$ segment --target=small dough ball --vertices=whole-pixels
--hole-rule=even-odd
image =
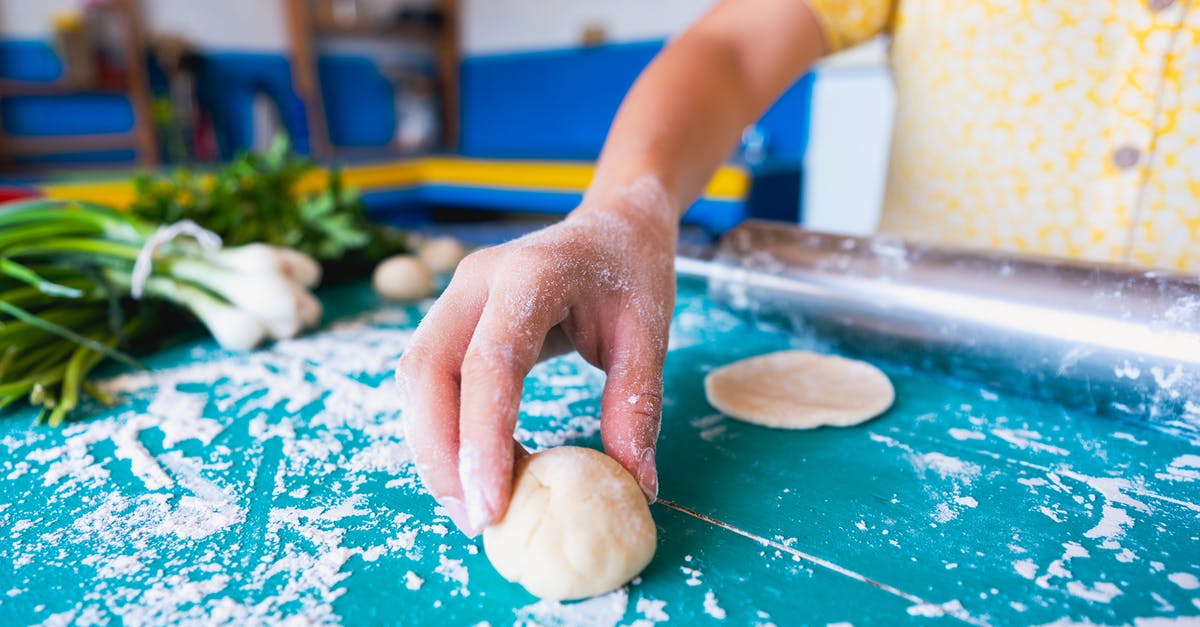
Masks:
[[[492,564],[505,579],[521,584],[527,591],[545,600],[573,600],[609,592],[628,582],[646,567],[655,553],[657,531],[644,495],[634,478],[613,459],[597,451],[581,447],[563,446],[537,453],[517,462],[512,499],[504,518],[483,532],[484,551]]]
[[[467,254],[465,247],[456,239],[449,237],[439,237],[423,241],[418,248],[418,256],[435,272],[441,273],[452,272]]]
[[[434,275],[429,266],[419,258],[407,255],[398,255],[387,259],[378,264],[373,275],[373,287],[381,297],[392,300],[405,301],[419,300],[430,295],[434,288]]]
[[[808,429],[824,426],[853,426],[875,417],[887,410],[894,401],[894,388],[886,375],[873,365],[852,359],[797,350],[787,350],[745,359],[713,370],[705,377],[705,391],[709,403],[723,413],[740,420],[768,427],[791,429]]]

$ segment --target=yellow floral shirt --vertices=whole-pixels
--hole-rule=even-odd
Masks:
[[[881,231],[927,240],[1200,271],[1200,0],[807,0],[820,21],[831,49],[840,49],[889,32],[898,106]]]

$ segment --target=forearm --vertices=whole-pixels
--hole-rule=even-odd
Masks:
[[[745,126],[754,120],[823,53],[824,47],[816,22],[805,6],[796,0],[727,0],[665,49],[643,73],[628,94],[615,119],[597,166],[597,175],[588,192],[587,204],[610,204],[596,201],[622,194],[638,181],[647,181],[660,190],[662,209],[673,223],[700,193],[715,170],[731,153]]]

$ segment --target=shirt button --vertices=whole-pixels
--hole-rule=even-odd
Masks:
[[[1112,162],[1118,168],[1123,170],[1128,169],[1134,166],[1139,162],[1141,155],[1140,151],[1136,148],[1131,146],[1124,146],[1116,149],[1112,155]]]
[[[1151,11],[1158,12],[1168,8],[1174,4],[1175,0],[1147,0],[1147,6]]]

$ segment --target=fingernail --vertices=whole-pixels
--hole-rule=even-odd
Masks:
[[[464,486],[466,501],[466,511],[471,524],[474,528],[481,529],[486,527],[490,524],[492,517],[491,508],[485,496],[483,491],[472,485],[473,486]]]
[[[474,537],[479,535],[479,528],[472,524],[466,508],[461,500],[453,497],[446,497],[439,502],[443,508],[454,523],[463,533],[469,537]]]
[[[476,529],[482,530],[491,524],[495,515],[494,509],[489,502],[481,485],[479,470],[481,466],[481,455],[476,449],[465,446],[459,450],[459,475],[466,503],[466,512],[472,526]]]
[[[642,452],[639,462],[637,479],[640,486],[651,504],[656,501],[658,490],[658,477],[656,469],[655,456],[655,452],[653,448],[647,448]]]

